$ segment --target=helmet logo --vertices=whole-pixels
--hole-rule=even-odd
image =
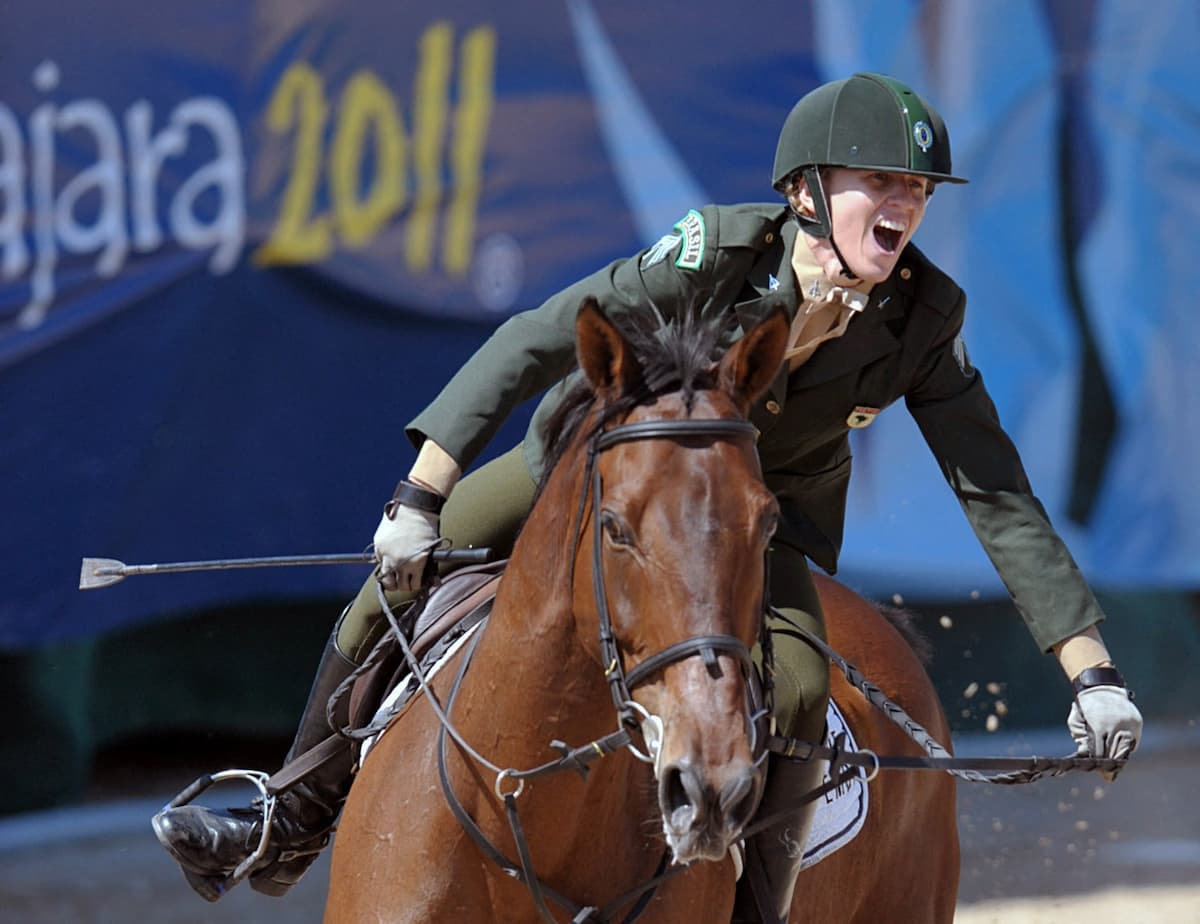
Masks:
[[[928,124],[924,121],[918,121],[914,124],[913,131],[913,135],[916,142],[922,153],[927,153],[934,142],[933,134]]]

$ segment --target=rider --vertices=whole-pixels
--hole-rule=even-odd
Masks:
[[[784,121],[775,156],[773,183],[785,202],[708,207],[691,211],[653,246],[608,266],[504,323],[406,430],[419,454],[385,511],[374,537],[379,580],[397,601],[409,599],[423,579],[428,551],[444,539],[507,552],[532,501],[544,456],[540,427],[562,391],[552,388],[540,405],[522,444],[458,481],[516,405],[560,381],[572,368],[574,315],[585,294],[594,296],[614,316],[650,310],[728,312],[735,337],[781,303],[793,321],[785,369],[752,411],[765,480],[780,502],[781,522],[770,552],[771,600],[788,617],[823,636],[823,618],[808,562],[834,573],[840,548],[851,459],[848,431],[870,424],[883,407],[903,398],[1039,647],[1055,654],[1076,692],[1067,724],[1081,754],[1123,759],[1135,749],[1143,722],[1096,628],[1104,615],[1029,484],[1022,465],[962,341],[964,292],[911,243],[937,184],[966,182],[952,174],[948,134],[938,113],[909,87],[887,76],[863,73],[821,86],[802,98]],[[269,850],[249,877],[253,889],[279,896],[300,878],[325,843],[350,785],[353,766],[348,748],[280,797]],[[258,845],[262,822],[258,810],[220,812],[189,805],[156,815],[155,830],[200,893],[215,901],[217,883]],[[329,641],[289,759],[331,734],[324,708],[330,693],[366,655],[384,628],[372,578],[342,615]],[[794,633],[776,630],[775,722],[779,734],[816,741],[822,732],[828,692],[828,663]],[[811,802],[753,838],[746,852],[772,893],[764,920],[785,920],[811,817]],[[761,813],[775,813],[820,781],[823,764],[772,759]],[[740,888],[735,921],[759,921],[748,894]]]

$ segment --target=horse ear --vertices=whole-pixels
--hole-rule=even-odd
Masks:
[[[618,328],[605,313],[595,298],[589,295],[582,303],[577,316],[576,326],[577,356],[580,367],[595,392],[603,398],[612,398],[628,392],[641,379],[642,371],[630,345]]]
[[[718,379],[721,389],[731,396],[743,414],[747,414],[754,401],[763,394],[774,380],[780,369],[788,341],[790,326],[785,310],[780,306],[737,341],[721,360],[718,372]]]

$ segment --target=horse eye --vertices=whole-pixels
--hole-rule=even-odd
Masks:
[[[625,529],[623,523],[615,513],[606,510],[601,512],[600,525],[611,542],[617,545],[624,546],[632,545],[632,541]]]

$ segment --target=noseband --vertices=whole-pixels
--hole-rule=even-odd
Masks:
[[[734,655],[741,664],[745,676],[753,670],[750,651],[740,639],[726,634],[695,636],[673,644],[644,660],[627,673],[613,629],[603,577],[602,534],[600,527],[602,483],[597,461],[600,453],[620,443],[649,439],[666,439],[676,441],[692,438],[730,439],[756,439],[757,429],[749,421],[722,419],[665,419],[622,424],[595,435],[589,443],[584,483],[573,543],[572,562],[578,547],[583,514],[586,507],[589,483],[592,500],[593,539],[592,555],[594,596],[598,614],[600,650],[614,705],[623,726],[632,728],[638,726],[640,710],[632,698],[631,689],[652,674],[673,663],[700,654],[713,677],[721,675],[716,652],[721,651]],[[766,629],[764,620],[759,634]]]

